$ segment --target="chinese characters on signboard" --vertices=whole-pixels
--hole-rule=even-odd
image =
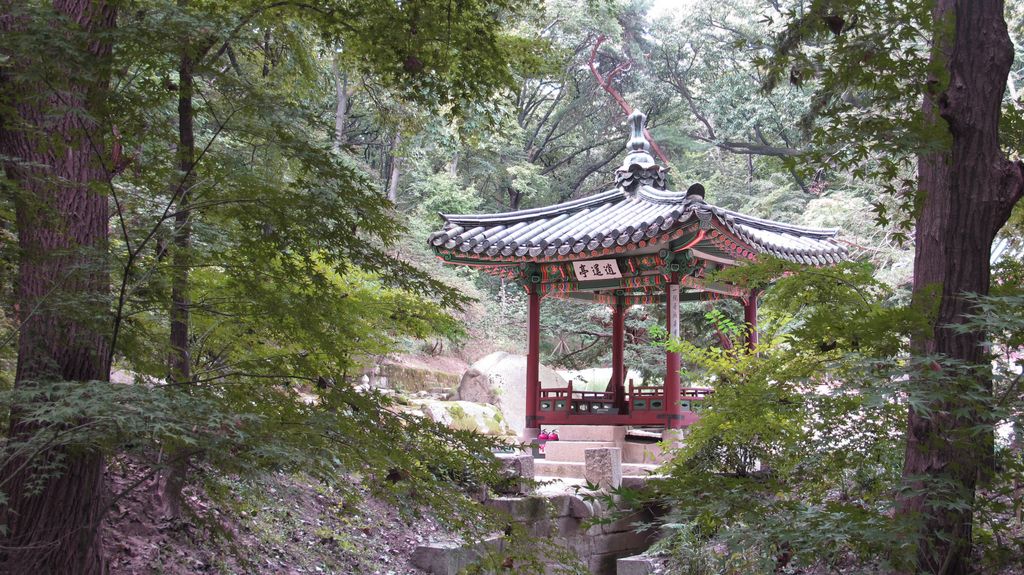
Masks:
[[[616,279],[622,277],[615,259],[607,259],[605,260],[599,260],[579,261],[573,262],[573,266],[576,278],[580,281],[589,281],[607,279]]]

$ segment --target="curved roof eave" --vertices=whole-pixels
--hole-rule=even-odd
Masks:
[[[698,245],[732,253],[735,257],[752,258],[755,254],[766,253],[791,261],[816,265],[835,263],[847,258],[847,249],[833,241],[839,230],[792,225],[746,215],[706,203],[702,197],[641,186],[632,194],[618,188],[580,199],[545,207],[494,214],[442,214],[445,224],[444,228],[431,234],[428,241],[436,253],[454,254],[458,259],[507,264],[519,261],[558,261],[581,260],[633,251],[678,239],[685,229],[694,227],[693,216],[700,221],[700,228],[713,233]]]

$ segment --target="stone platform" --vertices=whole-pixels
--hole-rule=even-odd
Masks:
[[[644,476],[650,474],[661,464],[667,461],[671,455],[658,443],[651,441],[640,441],[628,438],[625,426],[604,426],[572,425],[558,428],[559,440],[545,442],[543,449],[544,457],[535,460],[536,475],[550,477],[583,478],[583,466],[587,450],[608,448],[621,450],[622,473],[625,476]],[[669,432],[665,438],[675,441],[677,432]]]
[[[585,479],[585,462],[554,461],[545,459],[534,459],[534,465],[535,473],[539,480],[551,478]],[[659,466],[652,464],[638,464],[622,463],[622,478],[639,478],[654,474]]]

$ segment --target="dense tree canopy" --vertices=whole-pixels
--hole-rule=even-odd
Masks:
[[[448,354],[471,360],[492,350],[522,351],[526,298],[521,286],[471,270],[439,265],[423,241],[444,213],[514,211],[585,197],[610,188],[626,145],[625,109],[643,110],[674,190],[702,181],[711,203],[757,216],[841,230],[854,262],[826,273],[769,260],[737,271],[728,281],[768,290],[761,348],[744,352],[741,308],[732,301],[686,304],[683,319],[684,377],[719,390],[656,495],[660,503],[688,502],[669,521],[665,550],[695,572],[773,572],[794,564],[966,574],[971,556],[994,571],[1020,552],[1020,336],[1021,247],[1024,213],[1019,206],[1024,10],[1020,1],[700,0],[670,9],[639,0],[518,2],[509,0],[449,2],[196,0],[0,2],[0,156],[4,169],[0,235],[2,403],[11,423],[0,454],[0,564],[12,571],[103,573],[95,529],[118,494],[103,493],[103,462],[125,455],[140,463],[170,515],[180,512],[180,489],[206,475],[299,471],[343,487],[348,474],[408,479],[371,482],[389,495],[427,501],[452,522],[486,530],[464,487],[496,481],[495,441],[405,415],[385,396],[356,390],[358,378],[391,353]],[[541,348],[545,363],[564,368],[606,366],[611,354],[611,309],[545,299]],[[627,312],[626,366],[650,382],[664,377],[664,309],[636,306]],[[1005,248],[991,282],[988,263],[993,237]],[[1016,453],[999,429],[1016,432]]]

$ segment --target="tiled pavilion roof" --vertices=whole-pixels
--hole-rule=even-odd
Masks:
[[[582,260],[634,252],[654,253],[670,244],[690,243],[700,235],[699,240],[689,246],[697,256],[707,255],[711,261],[730,263],[743,259],[753,260],[761,253],[812,266],[835,264],[846,258],[847,249],[836,240],[837,230],[808,228],[748,216],[706,203],[700,195],[658,190],[650,186],[640,186],[634,194],[619,188],[582,199],[542,208],[494,214],[462,215],[442,214],[445,227],[429,236],[428,241],[437,253],[452,261],[477,262],[502,262]]]
[[[616,188],[605,192],[552,206],[495,214],[441,214],[445,225],[427,240],[436,254],[448,263],[477,266],[491,274],[536,284],[544,295],[608,302],[624,297],[627,303],[653,303],[664,299],[665,287],[674,276],[685,290],[684,299],[747,296],[741,289],[705,280],[706,269],[728,266],[766,254],[797,263],[819,266],[835,264],[847,259],[847,250],[836,238],[838,230],[808,228],[744,215],[705,202],[703,185],[694,184],[685,192],[665,191],[665,171],[650,157],[650,146],[643,135],[643,115],[635,112],[630,118],[633,125],[624,164],[616,170]],[[607,265],[607,274],[592,268]]]

